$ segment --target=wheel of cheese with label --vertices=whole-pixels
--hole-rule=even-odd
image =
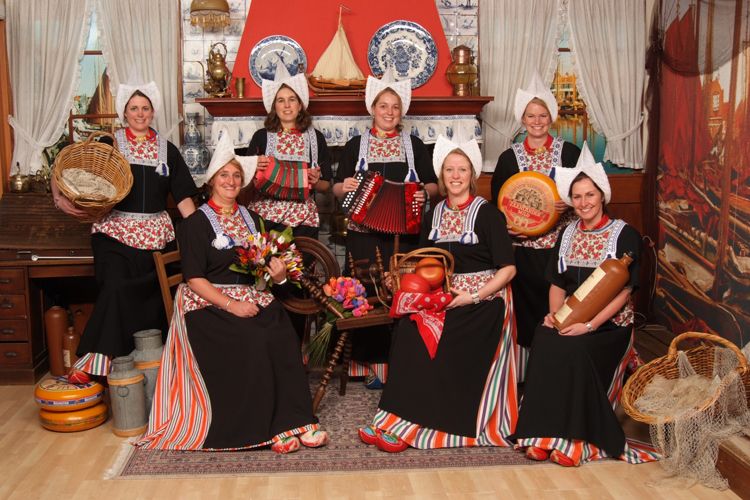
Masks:
[[[65,412],[83,409],[96,405],[102,401],[104,389],[100,383],[93,381],[83,384],[73,384],[68,382],[64,377],[57,378],[45,379],[38,384],[35,390],[35,400],[43,410],[57,412]]]
[[[40,410],[40,421],[42,426],[47,429],[58,432],[76,432],[90,429],[99,426],[107,420],[108,413],[107,406],[102,402],[97,405],[79,410],[62,412],[58,411],[54,411]]]
[[[541,173],[528,171],[518,173],[512,176],[503,184],[498,196],[498,207],[505,215],[508,225],[514,230],[527,236],[539,236],[552,229],[555,225],[559,217],[559,213],[555,210],[555,201],[560,200],[554,181]]]

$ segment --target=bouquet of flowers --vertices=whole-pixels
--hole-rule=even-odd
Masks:
[[[366,290],[359,280],[349,277],[330,278],[322,288],[330,304],[339,312],[341,317],[360,317],[365,315],[374,307],[366,300]],[[311,339],[306,350],[311,365],[319,366],[325,363],[332,330],[335,322],[339,317],[330,311],[326,311],[326,322]]]
[[[267,287],[271,279],[266,266],[272,257],[279,257],[286,266],[287,278],[297,285],[303,270],[302,256],[293,242],[292,228],[288,226],[281,232],[274,230],[266,232],[261,220],[261,231],[252,235],[240,246],[235,247],[237,255],[235,262],[229,267],[233,271],[253,276],[256,289],[263,290]]]

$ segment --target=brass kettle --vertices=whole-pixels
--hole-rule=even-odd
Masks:
[[[19,193],[28,192],[30,188],[30,177],[27,175],[21,174],[20,167],[19,163],[16,163],[16,174],[10,176],[9,180],[10,182],[10,191],[12,192]]]
[[[211,46],[208,56],[206,60],[207,68],[201,64],[205,72],[203,78],[203,87],[205,92],[211,97],[226,97],[230,95],[227,89],[228,83],[231,76],[231,72],[226,64],[227,47],[223,42],[216,42]],[[223,55],[218,46],[223,47]]]

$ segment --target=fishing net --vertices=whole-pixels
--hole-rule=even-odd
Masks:
[[[720,441],[744,432],[750,436],[750,416],[741,371],[737,369],[739,361],[736,353],[730,349],[715,347],[712,369],[694,366],[685,351],[679,351],[677,358],[679,377],[670,379],[658,374],[654,376],[633,405],[640,411],[655,418],[649,425],[652,442],[663,456],[662,465],[667,473],[666,477],[656,482],[655,486],[678,486],[689,487],[698,482],[714,489],[726,489],[729,483],[716,469]]]

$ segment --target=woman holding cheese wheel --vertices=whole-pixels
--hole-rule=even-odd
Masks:
[[[467,446],[509,446],[517,415],[515,364],[516,346],[508,284],[515,274],[511,242],[506,230],[502,214],[484,199],[474,195],[482,161],[477,141],[456,144],[440,135],[436,143],[433,164],[442,194],[448,196],[426,215],[421,236],[421,246],[435,246],[451,253],[454,260],[454,271],[450,284],[451,295],[438,293],[402,301],[396,296],[390,313],[404,314],[395,327],[389,362],[389,378],[371,425],[360,429],[360,439],[389,452],[401,451],[410,446],[422,449]],[[438,285],[439,273],[424,272],[422,276]],[[404,311],[406,305],[420,300],[424,306]],[[430,261],[425,261],[415,272],[430,268]],[[447,303],[447,308],[432,308],[436,302]]]
[[[549,134],[549,127],[555,122],[558,112],[557,103],[548,86],[544,85],[538,74],[534,74],[527,89],[518,89],[515,98],[515,117],[526,130],[527,135],[522,143],[516,143],[499,157],[491,182],[492,205],[497,206],[499,191],[510,177],[520,172],[536,172],[554,179],[556,172],[563,168],[573,168],[581,152],[577,146]],[[546,300],[549,285],[543,276],[559,232],[572,219],[563,213],[569,210],[563,201],[557,201],[554,206],[561,216],[556,225],[546,233],[532,237],[527,237],[509,228],[513,241],[518,274],[513,285],[514,302],[516,306],[516,313],[519,345],[526,348],[530,347],[534,329],[548,311]],[[525,364],[527,350],[522,348],[521,365]],[[518,370],[522,379],[524,371],[522,365]]]
[[[627,442],[614,411],[619,399],[625,368],[632,352],[634,315],[631,294],[637,288],[640,241],[638,232],[621,220],[609,219],[604,208],[611,196],[609,182],[601,164],[596,163],[585,144],[577,165],[574,169],[559,171],[556,181],[560,195],[573,208],[578,218],[568,225],[559,238],[546,273],[551,284],[548,296],[549,312],[535,331],[526,376],[524,395],[514,438],[529,458],[537,460],[549,459],[563,466],[577,466],[587,461],[608,457],[617,458],[633,463],[655,460],[654,452]],[[574,323],[557,332],[552,323],[554,314],[605,259],[621,256],[628,252],[634,259],[629,268],[629,280],[616,297],[587,323]]]

